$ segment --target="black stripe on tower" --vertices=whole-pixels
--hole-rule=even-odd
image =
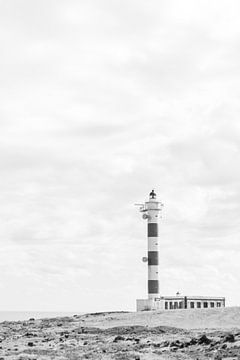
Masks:
[[[157,280],[148,280],[148,294],[158,294],[159,292],[159,281]]]
[[[157,251],[148,251],[148,265],[157,265],[159,264],[158,259],[159,261],[158,256],[159,252]]]
[[[157,237],[158,235],[158,223],[148,223],[148,237]]]

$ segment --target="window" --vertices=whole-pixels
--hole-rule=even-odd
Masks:
[[[165,310],[169,309],[168,308],[168,302],[165,302]]]
[[[221,307],[221,303],[219,302],[217,302],[217,307]]]
[[[204,302],[203,305],[204,308],[208,308],[208,303],[206,302]]]
[[[210,307],[213,308],[214,308],[214,302],[210,302]]]
[[[190,308],[194,308],[194,302],[190,302]]]
[[[197,302],[197,308],[201,308],[201,302]]]
[[[173,309],[173,306],[172,302],[169,302],[169,308],[172,309]]]
[[[183,307],[183,302],[181,302],[183,301],[179,302],[179,309],[182,309]]]
[[[178,302],[174,302],[174,309],[178,309]]]

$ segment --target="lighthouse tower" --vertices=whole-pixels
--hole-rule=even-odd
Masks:
[[[200,309],[211,308],[218,308],[225,307],[225,297],[213,296],[187,296],[181,295],[178,290],[174,296],[166,296],[160,295],[159,278],[159,225],[160,214],[163,205],[159,200],[158,202],[156,194],[153,189],[149,195],[149,200],[143,204],[137,204],[142,215],[143,219],[147,220],[147,236],[148,244],[147,248],[148,250],[147,255],[141,259],[148,264],[148,299],[137,299],[137,311],[160,310],[164,310],[196,308]]]
[[[147,238],[148,242],[147,251],[147,257],[143,257],[142,260],[148,264],[148,300],[137,300],[137,302],[145,302],[145,306],[150,307],[150,309],[156,308],[156,301],[158,301],[160,297],[159,280],[159,224],[160,212],[162,209],[163,204],[157,200],[157,196],[153,189],[149,195],[149,200],[143,204],[139,204],[143,219],[147,220]]]
[[[148,254],[147,258],[148,268],[148,298],[153,300],[157,297],[159,297],[159,235],[158,231],[159,213],[161,209],[160,204],[157,200],[156,194],[153,189],[149,196],[149,201],[145,203],[145,207],[143,217],[145,219],[147,219],[148,223],[147,227],[148,245]]]

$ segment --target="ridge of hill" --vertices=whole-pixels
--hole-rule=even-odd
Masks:
[[[240,307],[231,307],[219,309],[197,309],[175,310],[148,312],[105,312],[61,317],[38,319],[31,318],[27,321],[5,321],[0,324],[0,359],[9,360],[75,360],[79,359],[104,360],[174,360],[189,360],[196,359],[203,360],[240,359]]]
[[[81,315],[79,319],[81,318],[86,326],[92,326],[101,328],[105,328],[119,326],[146,326],[150,327],[163,326],[177,327],[187,329],[199,329],[222,328],[240,328],[240,307],[226,307],[219,309],[188,309],[161,311],[128,312],[114,312],[98,313]]]

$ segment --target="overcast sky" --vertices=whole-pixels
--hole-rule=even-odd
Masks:
[[[240,297],[240,67],[240,4],[238,0],[54,0],[9,0],[0,2],[0,77],[0,183],[0,310],[65,310],[90,311],[113,310],[135,310],[135,298],[146,298],[147,265],[140,261],[147,251],[146,225],[133,203],[146,201],[153,187],[164,205],[160,234],[160,286],[162,295],[173,295],[178,291],[185,295],[211,295],[226,296],[228,305],[238,305]]]

